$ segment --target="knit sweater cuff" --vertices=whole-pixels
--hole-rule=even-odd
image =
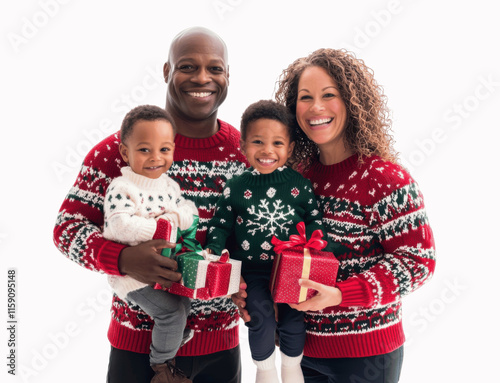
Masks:
[[[118,259],[121,251],[128,246],[110,241],[104,241],[103,245],[99,251],[97,258],[98,263],[102,271],[103,271],[107,274],[114,275],[122,275],[118,268]]]
[[[342,301],[339,306],[344,307],[356,306],[359,307],[368,307],[372,305],[374,300],[373,295],[366,282],[363,281],[358,278],[350,278],[337,284],[337,288],[341,289],[342,295]]]

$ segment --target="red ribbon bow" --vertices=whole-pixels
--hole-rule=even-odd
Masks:
[[[218,262],[225,263],[227,263],[229,260],[229,253],[228,251],[224,249],[221,254],[220,258],[219,258]]]
[[[289,237],[289,241],[284,241],[280,240],[273,235],[271,242],[274,246],[275,253],[281,253],[283,250],[291,248],[296,246],[300,246],[304,248],[319,250],[323,249],[327,245],[327,241],[321,239],[323,236],[323,232],[318,229],[313,232],[310,239],[307,241],[305,226],[304,222],[299,222],[296,227],[299,234],[297,235],[292,235]]]

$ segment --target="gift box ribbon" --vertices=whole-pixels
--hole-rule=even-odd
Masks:
[[[321,250],[327,245],[327,241],[321,239],[323,236],[323,232],[318,229],[311,234],[311,238],[307,241],[305,225],[304,222],[301,222],[296,225],[297,230],[299,234],[290,236],[288,241],[284,241],[280,240],[274,236],[271,241],[274,246],[275,253],[281,253],[283,250],[298,246],[300,246],[309,249]]]
[[[304,248],[304,255],[301,279],[309,279],[311,268],[311,257],[309,249],[321,250],[327,245],[327,241],[323,240],[323,232],[318,229],[313,232],[309,241],[306,236],[305,222],[301,222],[296,225],[297,230],[299,234],[290,236],[288,241],[283,241],[273,236],[271,242],[274,246],[274,250],[276,254],[282,253],[284,250],[299,246]],[[308,288],[300,287],[299,302],[305,301]]]
[[[183,252],[200,252],[203,250],[201,245],[195,238],[197,230],[199,220],[198,216],[194,215],[193,223],[188,229],[184,230],[177,230],[176,244],[173,249],[167,248],[162,249],[161,254],[174,259],[178,253]]]

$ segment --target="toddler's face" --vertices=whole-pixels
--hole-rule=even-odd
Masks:
[[[262,174],[268,174],[285,164],[293,152],[294,142],[290,142],[288,129],[285,125],[278,121],[270,119],[259,119],[248,124],[246,139],[241,142],[241,148],[251,166]]]
[[[129,165],[135,173],[154,179],[158,178],[169,169],[173,162],[174,146],[174,134],[173,129],[170,123],[164,120],[156,120],[152,121],[140,120],[133,125],[132,132],[125,142],[120,144],[120,152],[123,158]]]

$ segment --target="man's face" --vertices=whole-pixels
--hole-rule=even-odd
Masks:
[[[226,53],[225,46],[216,38],[203,34],[192,34],[181,38],[173,44],[170,53],[169,62],[165,64],[164,70],[165,78],[168,83],[167,98],[167,108],[171,113],[176,114],[183,119],[190,120],[204,120],[213,115],[226,98],[229,81],[229,75],[226,60]]]

